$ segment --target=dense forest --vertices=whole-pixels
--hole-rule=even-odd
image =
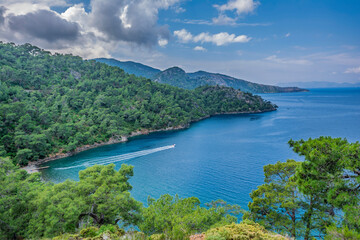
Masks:
[[[46,239],[53,238],[59,240],[92,239],[139,239],[143,240],[192,239],[202,240],[267,239],[300,239],[353,240],[360,239],[360,142],[350,143],[345,139],[326,137],[288,142],[295,153],[305,157],[303,163],[290,160],[264,166],[265,183],[250,193],[251,201],[248,206],[248,211],[242,210],[236,205],[230,205],[220,199],[203,205],[197,197],[183,198],[166,194],[157,199],[149,198],[146,206],[135,200],[129,192],[132,188],[128,181],[133,175],[133,167],[123,164],[119,170],[114,169],[115,165],[93,166],[79,172],[79,182],[69,180],[57,184],[41,181],[39,173],[29,174],[17,166],[8,158],[0,158],[0,239]],[[242,222],[239,223],[239,213],[242,213]]]
[[[0,156],[12,158],[15,164],[25,165],[29,162],[44,158],[54,153],[71,152],[82,146],[105,142],[111,139],[115,141],[136,131],[143,130],[156,130],[174,127],[184,127],[193,121],[217,114],[235,112],[259,112],[276,110],[276,106],[258,96],[243,92],[230,88],[215,86],[205,86],[192,90],[186,90],[154,82],[150,80],[125,73],[122,69],[93,61],[86,61],[79,57],[70,55],[52,54],[29,44],[17,46],[11,43],[0,43]]]

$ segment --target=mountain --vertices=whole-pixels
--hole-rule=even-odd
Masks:
[[[178,67],[173,67],[168,69],[167,69],[155,75],[156,76],[152,79],[156,82],[163,83],[182,88],[187,89],[193,89],[197,87],[203,85],[207,85],[205,84],[200,84],[194,80],[190,78],[190,76],[182,69]]]
[[[100,58],[96,58],[98,59],[93,59],[101,63],[105,63],[111,66],[115,66],[120,68],[124,70],[125,72],[129,74],[133,74],[139,77],[145,77],[151,79],[158,73],[162,71],[161,70],[150,67],[151,66],[144,65],[140,63],[129,61],[119,61],[114,59]]]
[[[347,82],[341,83],[334,82],[318,81],[312,81],[310,82],[295,82],[291,84],[293,84],[300,87],[307,88],[349,88],[360,87],[360,82],[354,83],[345,83]],[[277,85],[282,86],[286,85],[289,83],[280,83]]]
[[[293,92],[297,92],[308,91],[297,87],[280,87],[276,86],[259,84],[232,77],[226,75],[215,73],[211,73],[203,71],[199,71],[194,73],[187,73],[182,69],[178,67],[172,67],[156,74],[153,80],[157,82],[164,83],[175,86],[187,89],[193,89],[200,86],[209,85],[216,85],[235,88],[245,92],[258,93],[276,93]]]
[[[0,157],[10,157],[15,164],[26,165],[30,162],[48,158],[53,159],[75,153],[96,146],[124,141],[130,136],[162,130],[177,129],[187,127],[190,123],[216,114],[233,113],[255,113],[276,110],[276,106],[258,96],[230,88],[218,86],[204,86],[191,90],[183,89],[127,74],[122,69],[91,60],[87,61],[73,55],[52,54],[30,44],[20,45],[0,43]]]
[[[308,90],[295,87],[282,87],[269,85],[259,84],[217,73],[211,73],[203,71],[200,71],[192,73],[187,73],[182,69],[178,67],[172,67],[163,71],[135,62],[124,62],[113,59],[100,58],[94,60],[113,66],[121,67],[127,73],[148,78],[156,82],[163,83],[186,89],[193,89],[200,86],[209,85],[216,85],[235,88],[245,92],[258,93],[274,93],[299,92],[308,91]]]

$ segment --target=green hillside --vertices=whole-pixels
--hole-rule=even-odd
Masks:
[[[110,141],[116,142],[136,131],[143,130],[157,130],[176,127],[185,127],[192,122],[216,114],[232,112],[259,112],[276,110],[275,106],[260,97],[238,91],[230,88],[205,86],[192,91],[157,83],[147,79],[127,74],[118,67],[113,67],[93,61],[87,61],[71,55],[52,54],[29,44],[18,46],[11,44],[0,44],[0,112],[0,156],[7,156],[13,159],[16,164],[25,165],[30,161],[34,161],[45,158],[51,154],[72,152],[83,146]]]

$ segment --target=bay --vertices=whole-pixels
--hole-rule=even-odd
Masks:
[[[117,170],[123,163],[134,165],[134,175],[130,181],[133,187],[132,194],[136,199],[145,203],[148,196],[157,198],[161,195],[167,193],[184,197],[197,196],[203,203],[218,199],[222,199],[232,204],[238,204],[245,208],[250,200],[249,193],[259,185],[263,183],[263,166],[280,161],[285,161],[290,158],[300,161],[304,159],[293,153],[287,143],[291,139],[295,140],[313,138],[321,136],[343,137],[352,142],[360,140],[360,88],[350,88],[348,89],[313,89],[309,92],[280,94],[263,94],[262,97],[278,105],[278,111],[259,114],[229,115],[217,116],[192,124],[190,128],[184,130],[156,133],[132,138],[129,142],[105,146],[83,152],[74,156],[46,163],[49,168],[42,171],[43,178],[48,181],[59,182],[69,179],[78,180],[78,172],[93,163],[115,163]],[[170,146],[176,144],[175,149]]]

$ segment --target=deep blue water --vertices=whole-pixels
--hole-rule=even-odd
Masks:
[[[218,199],[223,199],[233,204],[238,204],[245,208],[250,199],[249,193],[259,185],[263,183],[263,166],[288,159],[303,160],[292,152],[287,143],[290,138],[295,140],[312,138],[320,136],[345,137],[351,142],[360,140],[360,88],[356,89],[314,89],[310,92],[302,93],[274,94],[263,94],[263,98],[271,101],[279,106],[278,111],[260,114],[232,115],[217,116],[192,124],[190,128],[185,130],[158,133],[137,137],[126,143],[105,146],[83,152],[75,156],[47,163],[50,168],[43,171],[43,179],[60,182],[68,178],[78,180],[78,172],[86,167],[82,166],[61,170],[55,168],[63,168],[80,165],[87,161],[108,162],[126,158],[116,163],[117,170],[124,163],[134,165],[134,177],[130,180],[133,187],[132,194],[136,199],[145,203],[148,196],[157,198],[162,194],[168,193],[182,197],[197,196],[203,203]],[[133,155],[127,155],[118,157],[114,156],[148,150],[144,152],[136,153],[133,156],[149,153],[153,149],[176,144],[176,147],[129,159]]]

